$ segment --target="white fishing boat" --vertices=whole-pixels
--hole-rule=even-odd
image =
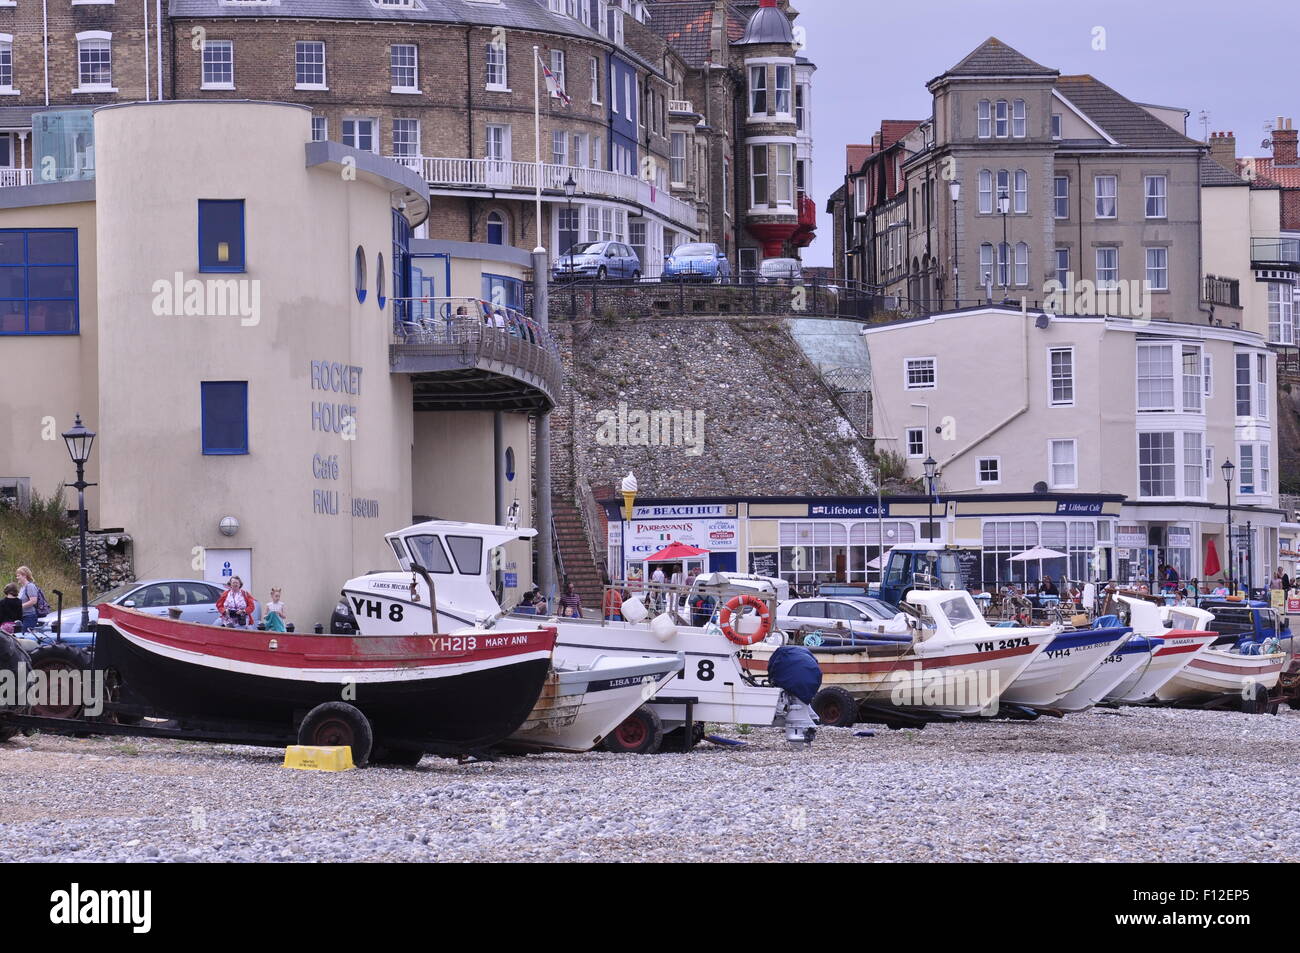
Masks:
[[[512,631],[531,619],[557,631],[556,656],[560,667],[576,668],[593,665],[602,658],[634,662],[668,656],[680,661],[681,669],[644,700],[654,718],[641,720],[643,727],[666,736],[674,732],[686,748],[698,739],[684,737],[688,720],[698,729],[704,722],[786,727],[789,740],[811,740],[816,721],[811,709],[792,695],[743,670],[737,656],[742,647],[725,637],[717,625],[695,626],[681,624],[663,613],[652,620],[622,621],[538,617],[515,614],[507,619]],[[410,630],[413,617],[426,626],[431,615],[444,627],[469,626],[491,630],[505,614],[490,589],[487,567],[490,551],[511,541],[536,536],[533,529],[434,520],[389,533],[386,537],[401,568],[398,572],[373,573],[347,581],[343,589],[344,598],[363,631],[389,632]],[[751,584],[731,580],[719,585],[713,593],[723,601],[732,588],[775,601],[775,592],[763,594]],[[658,738],[641,745],[623,746],[617,750],[655,750]],[[737,630],[760,624],[752,614],[736,622]],[[627,611],[631,614],[642,602],[629,600]],[[620,740],[617,731],[607,735],[607,743]]]
[[[1123,642],[1132,632],[1127,626],[1112,626],[1105,628],[1060,630],[1045,649],[1002,694],[1002,702],[1036,709],[1069,710],[1061,707],[1061,703],[1084,683]]]
[[[1119,595],[1118,599],[1128,607],[1129,623],[1134,633],[1134,640],[1143,639],[1154,644],[1149,655],[1103,696],[1103,700],[1116,703],[1133,704],[1151,701],[1162,687],[1186,668],[1196,657],[1219,637],[1208,628],[1213,619],[1213,614],[1195,607],[1160,607],[1144,600]]]
[[[1248,635],[1239,636],[1209,633],[1219,636],[1191,658],[1185,666],[1153,693],[1156,701],[1171,704],[1239,704],[1248,711],[1262,711],[1268,708],[1268,696],[1277,686],[1283,670],[1291,660],[1290,639],[1284,645],[1278,638],[1256,639]],[[1213,614],[1206,610],[1187,607],[1168,607],[1159,610],[1164,618],[1176,620],[1189,617],[1203,620],[1206,628],[1213,624]]]
[[[1101,702],[1119,686],[1151,663],[1153,653],[1163,644],[1158,640],[1132,634],[1111,651],[1097,668],[1074,689],[1058,700],[1053,707],[1059,711],[1070,712],[1083,711]]]
[[[826,724],[852,725],[863,706],[929,716],[959,716],[995,713],[1005,689],[1011,687],[1059,632],[1059,627],[1003,628],[989,625],[967,591],[914,589],[906,595],[906,602],[917,610],[906,641],[889,638],[857,640],[861,643],[810,647],[823,672],[823,689],[815,706]],[[775,646],[765,643],[754,645],[742,662],[751,672],[762,673]]]

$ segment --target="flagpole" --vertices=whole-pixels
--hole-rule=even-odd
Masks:
[[[542,238],[542,174],[543,176],[540,130],[540,81],[538,67],[540,63],[540,56],[539,47],[534,44],[534,83],[535,87],[534,106],[535,146],[535,216],[538,239],[534,254],[546,252]]]

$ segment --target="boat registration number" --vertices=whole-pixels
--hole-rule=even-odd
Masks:
[[[440,636],[430,639],[434,653],[447,652],[464,652],[475,651],[478,646],[477,636]]]
[[[1012,648],[1027,647],[1029,643],[1028,637],[1015,637],[1013,638],[984,642],[979,642],[975,643],[976,649],[981,652],[996,651],[1004,650]]]

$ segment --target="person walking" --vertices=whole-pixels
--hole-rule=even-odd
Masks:
[[[40,611],[39,606],[43,599],[43,595],[35,582],[31,569],[26,566],[19,566],[16,571],[15,581],[19,589],[19,597],[22,608],[22,616],[21,623],[25,631],[36,627],[39,617],[45,613]],[[47,607],[44,612],[49,612]]]
[[[624,621],[621,611],[623,596],[619,589],[611,585],[608,578],[605,582],[602,610],[605,621]]]

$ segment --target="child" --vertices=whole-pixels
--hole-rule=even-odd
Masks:
[[[281,600],[281,589],[272,587],[270,591],[271,598],[264,607],[264,622],[266,631],[286,632],[284,620],[285,611],[283,602]]]
[[[12,636],[23,615],[22,603],[19,597],[19,587],[14,583],[8,583],[3,590],[4,596],[0,601],[0,630]]]

